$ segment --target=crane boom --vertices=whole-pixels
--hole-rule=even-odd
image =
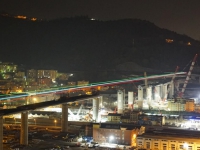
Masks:
[[[168,88],[167,91],[167,92],[164,97],[164,102],[166,100],[169,92],[173,83],[174,83],[174,80],[176,76],[176,74],[178,71],[179,67],[177,66],[173,76],[170,83]]]
[[[196,59],[198,55],[196,54],[194,58],[193,59],[192,63],[189,70],[185,81],[181,92],[180,95],[180,97],[182,97],[187,85],[191,75],[191,73],[194,67],[196,60]]]

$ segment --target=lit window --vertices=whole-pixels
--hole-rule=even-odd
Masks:
[[[173,39],[165,39],[166,43],[173,43]]]

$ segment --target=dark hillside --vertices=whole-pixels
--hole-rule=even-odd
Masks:
[[[143,67],[164,71],[174,71],[177,64],[183,68],[194,56],[198,52],[200,43],[184,35],[180,35],[168,30],[159,28],[150,22],[136,19],[129,19],[109,21],[103,21],[91,20],[87,17],[67,18],[49,21],[35,21],[15,19],[11,17],[0,16],[0,53],[1,51],[0,60],[14,62],[20,64],[25,64],[31,67],[53,69],[57,69],[61,71],[70,71],[74,70],[79,71],[86,71],[91,70],[95,71],[104,70],[111,70],[116,69],[116,67],[127,62],[133,62]],[[120,71],[126,71],[124,67],[120,67]],[[170,38],[171,42],[165,40]]]

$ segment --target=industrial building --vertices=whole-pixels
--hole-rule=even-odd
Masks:
[[[150,149],[153,150],[200,150],[200,142],[199,138],[200,136],[200,132],[198,131],[190,131],[178,129],[159,129],[161,130],[157,130],[146,132],[143,134],[137,136],[137,147],[140,148],[144,148],[150,150]]]
[[[195,111],[195,104],[194,99],[185,99],[181,98],[183,99],[168,99],[168,110],[173,111],[184,111],[191,112]]]
[[[95,142],[104,143],[112,143],[116,144],[127,145],[136,146],[136,138],[138,134],[142,134],[145,132],[145,128],[142,126],[133,125],[129,124],[122,124],[104,123],[94,123],[93,126],[93,139]]]

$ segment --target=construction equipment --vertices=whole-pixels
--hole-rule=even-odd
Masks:
[[[76,116],[74,117],[79,118],[79,115],[83,107],[83,105],[82,103],[78,111]]]
[[[162,102],[160,101],[162,100],[157,90],[156,89],[155,87],[154,92],[156,95],[155,97],[158,97],[158,102]]]
[[[190,80],[191,73],[193,69],[198,55],[196,54],[194,58],[193,59],[192,63],[189,70],[185,81],[181,92],[179,93],[179,97],[182,98],[187,85],[189,80]]]
[[[91,112],[93,109],[90,109],[88,113],[84,116],[84,120],[89,122],[92,121],[93,121],[93,116]]]

